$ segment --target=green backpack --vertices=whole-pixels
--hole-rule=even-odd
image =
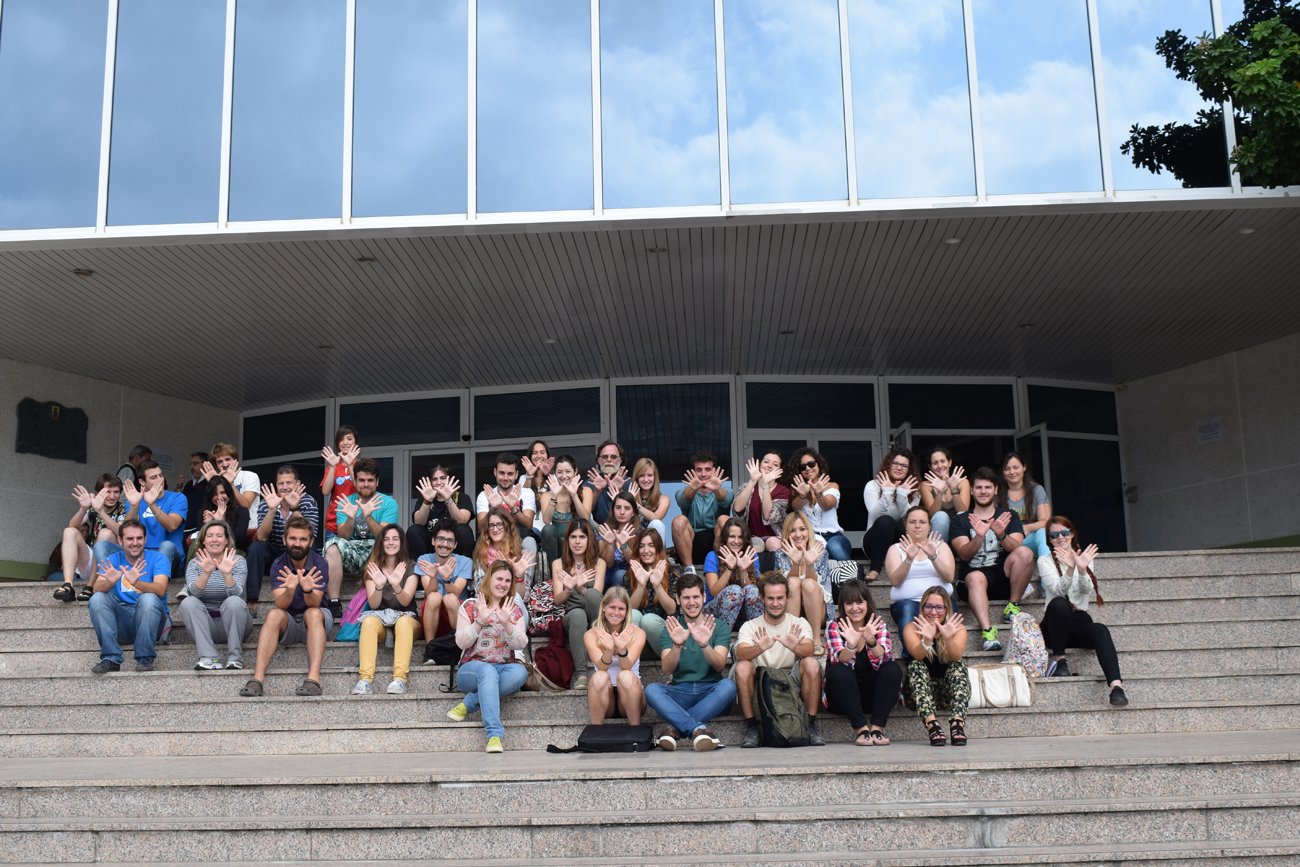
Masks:
[[[754,699],[754,713],[758,720],[763,744],[768,747],[782,748],[787,747],[808,746],[810,741],[809,717],[801,696],[799,686],[788,670],[760,666],[757,670]]]

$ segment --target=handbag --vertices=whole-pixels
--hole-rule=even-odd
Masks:
[[[547,753],[561,753],[584,752],[594,753],[613,752],[648,752],[655,747],[651,725],[603,724],[586,726],[579,736],[576,746],[563,749],[552,744],[547,746]]]
[[[1023,667],[1015,663],[993,663],[967,666],[971,689],[970,708],[990,708],[1031,707],[1036,699],[1036,686],[1027,675]]]

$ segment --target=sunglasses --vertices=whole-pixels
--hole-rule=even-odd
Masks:
[[[1059,531],[1050,531],[1048,534],[1049,539],[1055,539],[1061,537],[1068,537],[1072,535],[1072,531],[1068,529],[1064,529]]]
[[[801,469],[805,469],[818,466],[817,462],[812,461],[810,462],[804,462],[800,464]]]

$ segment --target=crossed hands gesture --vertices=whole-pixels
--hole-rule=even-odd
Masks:
[[[127,589],[136,590],[136,585],[144,576],[144,559],[130,567],[114,567],[106,563],[100,564],[98,571],[101,576],[116,582],[121,582]]]
[[[281,570],[282,588],[290,590],[301,589],[304,594],[308,594],[316,590],[323,577],[319,570],[315,568],[306,571],[301,569],[295,570],[286,567]]]
[[[218,571],[226,576],[230,576],[236,562],[236,555],[233,548],[228,548],[223,551],[222,557],[218,559],[211,556],[205,549],[201,549],[197,558],[201,569],[204,573],[209,574],[214,571]]]
[[[918,544],[907,535],[902,536],[899,543],[905,558],[914,561],[919,553],[923,553],[928,559],[934,559],[937,555],[942,539],[942,535],[932,531],[925,541]]]
[[[360,456],[360,448],[355,445],[335,453],[333,449],[328,447],[323,448],[321,454],[330,467],[336,467],[341,461],[347,468],[351,468],[355,462]]]
[[[540,473],[544,475],[550,474],[553,469],[556,459],[555,457],[550,457],[545,460],[535,464],[527,455],[520,459],[525,472],[530,478]]]
[[[504,626],[512,626],[520,620],[522,614],[514,597],[510,596],[501,603],[499,608],[494,609],[484,605],[476,605],[475,623],[479,624],[480,628],[485,627],[494,621]]]
[[[753,564],[758,552],[751,546],[740,552],[735,552],[728,546],[723,546],[720,553],[725,565],[731,570],[743,572],[748,571]]]
[[[684,477],[684,482],[694,493],[702,489],[715,493],[719,491],[726,480],[726,473],[724,469],[719,468],[715,474],[707,481],[701,480],[693,470],[688,470]]]
[[[972,528],[976,533],[978,538],[982,538],[990,528],[999,539],[1004,536],[1009,526],[1011,516],[1011,512],[1005,512],[994,520],[985,520],[977,517],[973,514],[969,515]]]
[[[799,636],[792,632],[787,632],[781,635],[770,635],[763,625],[756,630],[756,638],[759,648],[764,652],[779,643],[794,652],[800,642]]]
[[[877,638],[883,626],[883,622],[879,615],[873,614],[864,624],[861,629],[854,628],[847,617],[840,619],[837,623],[840,636],[847,646],[856,650],[861,643],[865,647],[865,637]]]
[[[456,561],[454,557],[449,557],[446,562],[431,566],[430,561],[424,560],[417,561],[416,568],[417,573],[430,578],[435,578],[440,576],[444,582],[450,582],[451,578],[456,566]]]
[[[406,572],[407,564],[402,562],[397,563],[391,571],[385,571],[376,563],[372,562],[368,564],[366,571],[366,578],[372,582],[376,590],[380,589],[386,584],[391,584],[395,590],[399,589]]]
[[[887,491],[892,492],[895,497],[900,490],[904,492],[905,496],[909,497],[918,490],[918,482],[913,476],[909,475],[904,478],[901,482],[894,483],[887,473],[883,472],[877,473],[876,480],[881,488],[883,493]]]
[[[343,512],[346,517],[350,520],[355,520],[360,510],[359,502],[350,502],[347,497],[341,495],[336,498],[335,504],[337,511]]]
[[[600,528],[600,539],[613,545],[617,548],[621,548],[627,544],[634,535],[633,531],[629,525],[625,525],[617,530],[612,529],[608,524],[602,524]]]
[[[536,559],[534,554],[530,551],[526,549],[521,552],[520,556],[508,561],[516,579],[522,579],[527,571],[534,565]]]

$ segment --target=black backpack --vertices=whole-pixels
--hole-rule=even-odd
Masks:
[[[433,639],[429,644],[433,648],[432,657],[436,665],[446,665],[450,666],[448,683],[444,686],[439,686],[439,690],[444,693],[453,692],[455,680],[455,671],[462,654],[461,648],[457,645],[454,632],[449,632]]]
[[[754,709],[759,725],[763,744],[768,747],[782,748],[787,747],[808,746],[810,742],[810,721],[797,684],[788,670],[759,666],[755,680]]]
[[[647,752],[655,747],[652,729],[649,725],[604,724],[586,726],[580,735],[576,746],[564,750],[552,744],[547,746],[547,753],[562,753],[581,752],[596,753],[619,752]]]

